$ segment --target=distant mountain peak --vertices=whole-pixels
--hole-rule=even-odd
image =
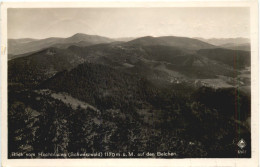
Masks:
[[[92,35],[81,33],[77,33],[75,34],[70,37],[67,38],[82,38],[80,37],[85,38],[103,38],[110,39],[107,37],[96,35]]]
[[[148,39],[152,38],[156,38],[157,37],[149,36],[143,36],[145,37],[141,37],[138,39],[144,38],[148,38]]]
[[[77,37],[83,37],[96,36],[94,35],[90,35],[82,33],[77,33],[68,38]]]
[[[77,33],[72,36],[77,36],[86,35],[88,34],[81,33]]]
[[[67,38],[64,39],[75,39],[89,37],[90,35],[85,34],[81,33],[77,33]]]

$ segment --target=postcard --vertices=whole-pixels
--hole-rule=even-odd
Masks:
[[[258,84],[258,16],[257,1],[209,2],[93,2],[69,2],[30,2],[1,3],[1,111],[2,167],[38,166],[191,166],[258,166],[259,123],[258,116]]]

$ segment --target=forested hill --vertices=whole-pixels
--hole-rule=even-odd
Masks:
[[[250,66],[251,62],[251,58],[250,53],[249,51],[233,50],[227,49],[218,48],[216,49],[203,49],[198,51],[197,53],[201,55],[210,59],[215,60],[222,63],[238,69],[242,69],[248,66]]]
[[[34,85],[39,83],[56,74],[57,72],[72,68],[78,65],[79,64],[84,62],[84,59],[66,50],[50,47],[52,48],[45,49],[27,56],[15,59],[8,61],[8,81],[11,83],[17,83],[25,85]]]
[[[152,95],[152,92],[157,90],[153,90],[147,94],[146,90],[150,89],[151,86],[146,79],[139,76],[127,73],[121,72],[110,67],[102,65],[89,63],[84,63],[70,71],[64,71],[57,74],[53,77],[47,80],[40,85],[40,88],[46,88],[51,89],[58,92],[68,92],[72,95],[93,105],[96,105],[98,99],[104,102],[106,100],[115,104],[110,104],[117,106],[123,102],[137,102],[138,100],[142,100]]]
[[[168,46],[172,46],[180,48],[187,49],[195,50],[204,49],[215,48],[215,46],[199,40],[191,38],[184,37],[168,36],[157,37],[145,36],[147,37],[143,37],[135,39],[126,43],[125,45],[131,45],[146,46],[161,45]]]

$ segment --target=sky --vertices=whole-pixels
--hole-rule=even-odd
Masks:
[[[250,13],[249,8],[244,8],[224,7],[218,8],[214,7],[196,8],[191,8],[170,7],[168,8],[69,8],[38,8],[31,9],[27,8],[21,9],[9,8],[7,17],[8,25],[8,38],[32,38],[41,39],[51,37],[68,37],[78,33],[83,33],[91,35],[98,35],[112,38],[127,37],[155,36],[180,36],[191,37],[214,38],[230,38],[243,37],[248,38],[250,35]]]

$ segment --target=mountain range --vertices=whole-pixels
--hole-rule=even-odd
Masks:
[[[98,44],[116,42],[116,41],[121,42],[126,42],[138,44],[139,43],[143,45],[158,45],[156,44],[162,45],[180,47],[184,47],[187,49],[201,49],[218,47],[236,50],[243,50],[250,51],[250,40],[246,38],[219,38],[221,39],[213,38],[209,39],[199,38],[189,38],[172,36],[154,37],[149,36],[137,38],[128,37],[124,38],[113,38],[115,39],[100,36],[96,35],[90,35],[79,33],[67,38],[62,38],[54,37],[43,39],[21,38],[23,39],[8,39],[8,50],[9,60],[24,55],[28,55],[27,53],[35,52],[49,47],[66,48],[72,45],[84,47],[84,46],[88,46]]]
[[[82,34],[76,34],[68,38],[49,38],[41,40],[28,39],[10,40],[11,44],[8,50],[14,50],[24,45],[24,54],[14,55],[11,54],[8,61],[9,69],[10,82],[16,82],[21,81],[27,83],[39,83],[53,76],[60,71],[72,69],[85,62],[105,65],[114,68],[133,74],[138,74],[156,82],[165,83],[185,81],[193,81],[199,79],[210,79],[214,78],[219,79],[219,76],[232,77],[239,75],[241,70],[250,65],[250,52],[246,51],[226,49],[192,38],[171,36],[155,37],[148,36],[135,39],[126,42],[113,40],[105,37]],[[18,43],[19,47],[12,46]],[[38,48],[38,51],[34,51]]]

